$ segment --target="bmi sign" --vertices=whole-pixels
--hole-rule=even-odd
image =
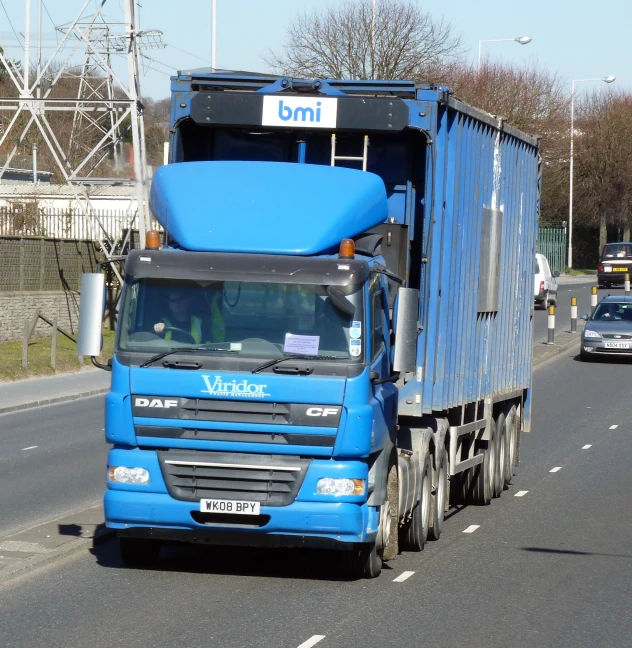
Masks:
[[[277,95],[271,96],[264,96],[262,116],[262,125],[269,126],[280,126],[304,128],[320,128],[335,129],[337,121],[337,98],[303,97]]]

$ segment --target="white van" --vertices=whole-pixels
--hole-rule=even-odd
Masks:
[[[556,278],[559,276],[559,272],[552,273],[548,261],[544,255],[536,253],[535,257],[534,302],[540,308],[546,310],[552,304],[557,305],[557,291],[558,291]]]

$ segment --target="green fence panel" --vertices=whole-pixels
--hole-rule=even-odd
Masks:
[[[538,236],[537,251],[545,256],[548,260],[552,272],[556,272],[564,273],[566,266],[567,242],[567,232],[566,228],[540,227]]]

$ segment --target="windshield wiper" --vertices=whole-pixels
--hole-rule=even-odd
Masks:
[[[320,355],[306,355],[292,354],[276,359],[267,361],[254,369],[253,369],[251,373],[259,373],[268,368],[288,360],[332,360],[330,359],[338,360],[342,358],[338,356]]]
[[[141,368],[146,367],[155,362],[163,358],[176,353],[183,352],[187,353],[188,352],[204,351],[211,352],[236,353],[237,351],[233,349],[225,349],[218,347],[210,347],[203,346],[199,347],[174,347],[164,352],[162,352],[151,357],[140,365]]]

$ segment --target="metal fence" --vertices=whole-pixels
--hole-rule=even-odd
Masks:
[[[567,232],[566,227],[544,227],[540,226],[537,244],[537,251],[545,256],[549,262],[552,272],[556,272],[564,273],[566,266],[567,240]]]
[[[131,221],[136,227],[135,214],[124,210],[94,210],[94,216],[88,216],[75,210],[67,209],[41,208],[28,205],[20,209],[9,207],[0,207],[0,236],[33,237],[42,237],[66,240],[97,240],[103,238],[107,238],[114,241],[119,239],[124,231],[129,229]]]

